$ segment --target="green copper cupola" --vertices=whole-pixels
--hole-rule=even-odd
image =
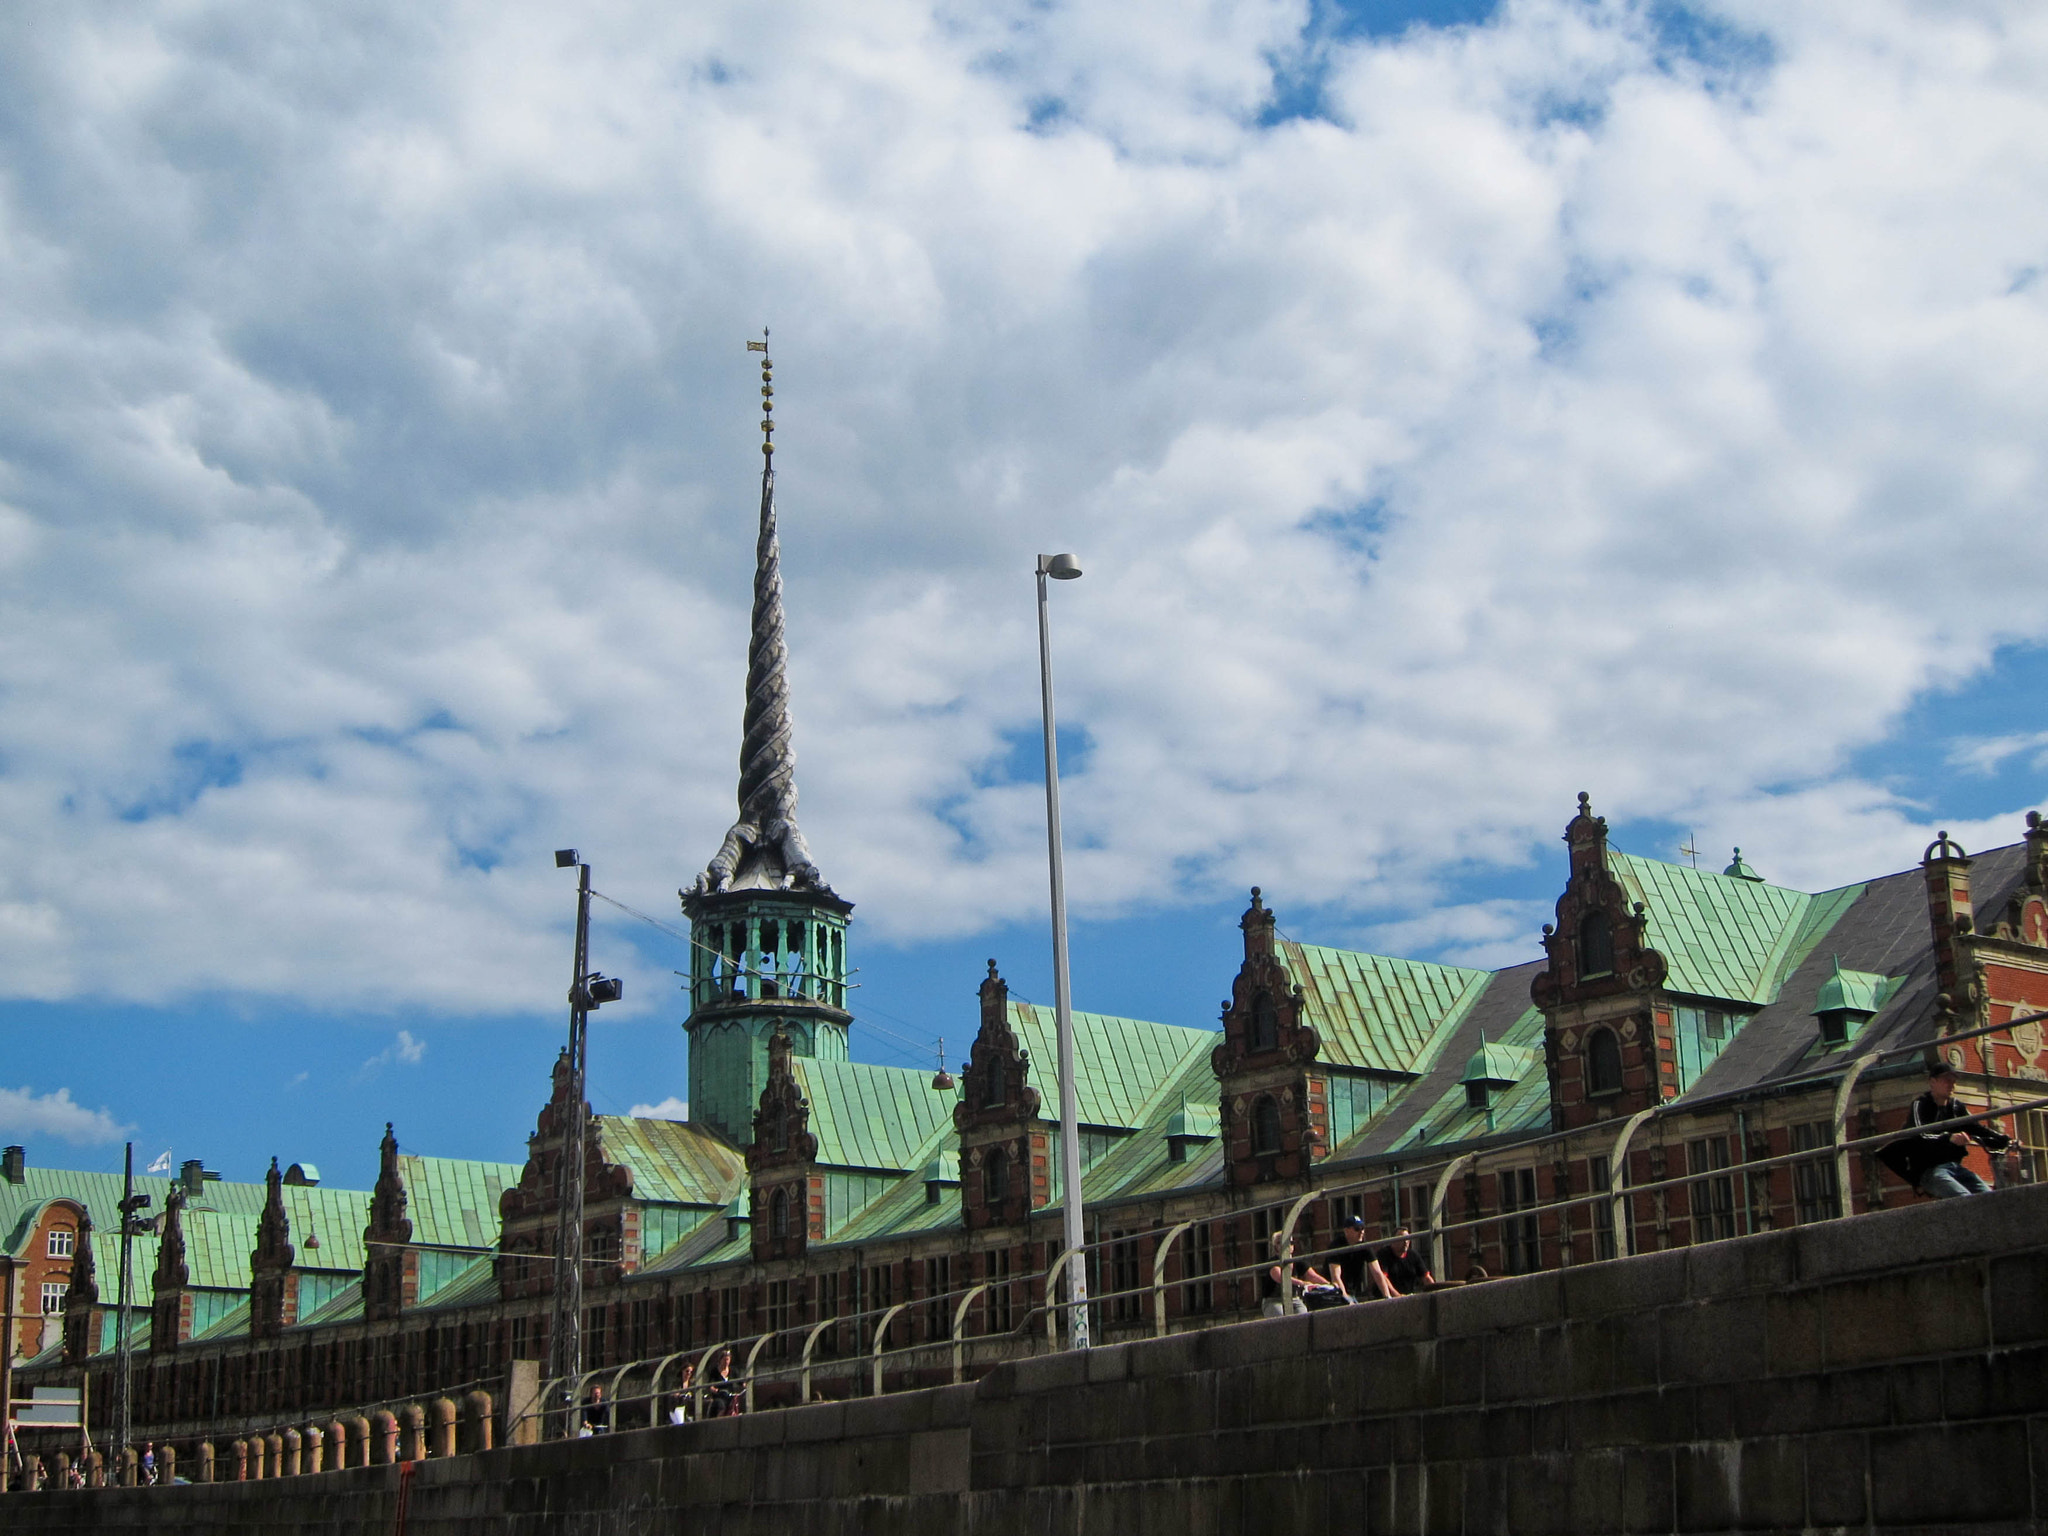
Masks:
[[[795,1055],[840,1060],[848,1058],[845,931],[852,905],[833,892],[816,866],[798,827],[773,462],[772,371],[765,340],[747,345],[762,352],[763,462],[737,819],[703,873],[680,896],[691,927],[689,1098],[691,1117],[741,1147],[752,1139],[752,1120],[768,1073],[768,1043],[778,1029],[788,1035]]]

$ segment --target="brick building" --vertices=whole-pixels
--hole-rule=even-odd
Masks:
[[[1971,1034],[2048,1006],[2048,829],[2030,815],[2021,841],[1971,857],[1944,835],[1902,870],[1818,894],[1770,884],[1742,860],[1705,872],[1620,851],[1584,794],[1566,828],[1562,889],[1538,959],[1492,972],[1282,939],[1263,892],[1252,891],[1219,1029],[1078,1013],[1076,1082],[1097,1336],[1194,1326],[1258,1311],[1255,1263],[1291,1211],[1300,1249],[1315,1249],[1354,1212],[1378,1232],[1432,1227],[1439,1274],[1524,1272],[1816,1221],[1916,1198],[1869,1155],[1834,1143],[1898,1128],[1935,1052],[1954,1062],[1975,1105],[2025,1105],[2048,1079],[2048,1043],[2039,1024]],[[977,1029],[959,1080],[853,1060],[847,962],[853,904],[829,887],[797,828],[772,452],[765,458],[737,821],[681,900],[695,942],[687,995],[689,1123],[584,1115],[584,1359],[607,1369],[735,1341],[763,1371],[811,1354],[827,1392],[862,1389],[852,1357],[883,1346],[934,1345],[888,1366],[903,1373],[979,1370],[1039,1337],[1061,1195],[1052,1013],[1011,997],[994,961],[979,981]],[[577,1108],[560,1060],[521,1165],[407,1156],[387,1126],[374,1191],[336,1191],[274,1168],[264,1184],[228,1184],[189,1164],[178,1180],[145,1183],[163,1217],[138,1257],[137,1434],[194,1439],[469,1389],[548,1353],[558,1160]],[[89,1371],[104,1402],[116,1179],[28,1168],[10,1148],[0,1201],[21,1378],[59,1383]],[[2048,1178],[2043,1116],[2032,1108],[2007,1119],[2023,1150],[2003,1178]]]

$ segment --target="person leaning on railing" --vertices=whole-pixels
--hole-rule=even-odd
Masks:
[[[1935,1199],[1987,1194],[1992,1188],[1964,1162],[1967,1141],[1974,1141],[1995,1156],[2009,1148],[2011,1139],[1988,1124],[1974,1122],[1947,1133],[1931,1128],[1887,1144],[1879,1154],[1881,1160],[1919,1193]],[[1947,1061],[1937,1061],[1928,1068],[1929,1090],[1914,1101],[1907,1124],[1912,1127],[1936,1127],[1943,1121],[1966,1118],[1971,1112],[1954,1098],[1955,1071]]]

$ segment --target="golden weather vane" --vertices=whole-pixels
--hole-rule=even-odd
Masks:
[[[1698,851],[1695,845],[1696,839],[1689,830],[1686,841],[1679,846],[1677,850],[1680,855],[1689,858],[1692,868],[1697,869],[1697,859]]]

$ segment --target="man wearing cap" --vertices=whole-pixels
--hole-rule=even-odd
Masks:
[[[1343,1290],[1355,1301],[1393,1297],[1396,1293],[1383,1272],[1366,1237],[1366,1226],[1362,1216],[1354,1214],[1348,1218],[1343,1227],[1344,1244],[1337,1252],[1337,1269]]]
[[[2010,1139],[1986,1123],[1970,1123],[1950,1132],[1928,1129],[1886,1145],[1881,1159],[1925,1197],[1948,1198],[1990,1193],[1991,1187],[1964,1162],[1968,1141],[1973,1141],[1995,1155],[2010,1146]],[[1966,1118],[1971,1112],[1954,1098],[1955,1072],[1947,1061],[1937,1061],[1928,1068],[1928,1091],[1913,1102],[1908,1124],[1912,1127],[1936,1127],[1943,1121]]]

